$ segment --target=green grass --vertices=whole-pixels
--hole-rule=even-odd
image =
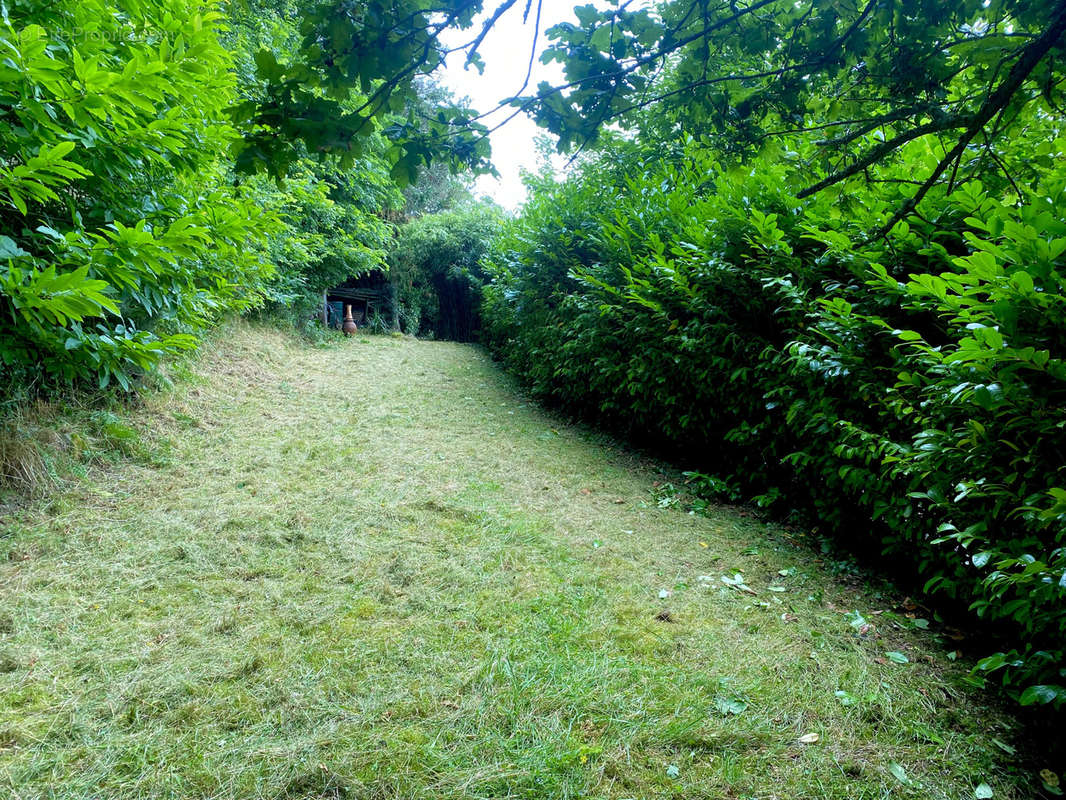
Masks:
[[[677,477],[597,436],[554,419],[522,398],[479,349],[378,336],[315,349],[274,331],[241,325],[228,330],[170,390],[152,396],[120,426],[124,448],[164,455],[96,465],[77,483],[8,517],[0,545],[0,796],[18,798],[884,798],[969,798],[983,781],[1001,798],[1024,796],[1023,780],[1004,750],[1016,742],[1018,724],[964,682],[968,664],[947,659],[954,646],[936,630],[916,630],[889,589],[835,576],[796,535],[725,508],[694,516],[672,500]],[[721,581],[739,571],[755,595]],[[861,632],[854,610],[875,627]]]

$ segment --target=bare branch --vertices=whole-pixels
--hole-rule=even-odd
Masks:
[[[909,142],[929,134],[961,127],[969,122],[969,118],[953,116],[943,120],[925,123],[881,143],[846,167],[832,173],[825,178],[799,192],[796,196],[801,199],[807,197],[844,180],[864,170]]]
[[[468,66],[471,62],[485,37],[501,16],[513,6],[517,0],[505,0],[483,24],[481,31],[473,41],[468,51],[464,66]]]

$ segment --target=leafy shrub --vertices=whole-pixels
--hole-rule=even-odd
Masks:
[[[389,179],[387,169],[382,161],[368,158],[357,161],[353,167],[341,170],[333,160],[318,162],[305,158],[294,165],[288,178],[280,188],[257,177],[256,190],[265,205],[277,208],[282,223],[270,238],[266,246],[269,258],[277,267],[277,274],[265,285],[265,296],[272,309],[298,322],[317,317],[321,309],[323,292],[349,279],[386,266],[385,261],[394,228],[377,213],[399,201],[399,193]]]
[[[147,4],[125,0],[61,0],[55,3],[15,3],[5,12],[0,41],[7,55],[0,69],[0,141],[6,154],[0,175],[0,387],[0,402],[9,407],[54,384],[87,383],[128,389],[167,353],[194,347],[200,334],[224,314],[258,308],[266,300],[284,315],[305,322],[324,289],[382,264],[392,231],[383,213],[402,202],[384,157],[385,136],[369,127],[359,139],[360,156],[309,158],[305,145],[289,141],[290,175],[282,184],[257,176],[236,180],[234,147],[244,133],[234,128],[238,108],[264,100],[257,65],[290,56],[303,39],[296,27],[298,4],[230,4],[227,19],[202,0],[166,0]]]
[[[272,269],[247,242],[271,226],[272,216],[255,207],[248,193],[227,183],[226,154],[235,134],[227,122],[226,107],[235,94],[229,58],[214,33],[220,17],[199,0],[164,0],[151,4],[97,0],[9,6],[0,37],[6,56],[0,68],[0,142],[6,157],[0,171],[0,209],[5,234],[0,239],[0,379],[6,385],[38,380],[90,380],[104,387],[114,380],[124,388],[165,353],[194,345],[194,334],[222,312],[247,308],[258,302],[257,288]]]
[[[946,601],[966,606],[991,625],[1006,647],[980,663],[979,673],[997,674],[1021,703],[1066,704],[1066,473],[1066,328],[1063,317],[1066,223],[1053,209],[1065,207],[1066,170],[1059,166],[1017,204],[974,182],[926,199],[937,211],[871,243],[867,237],[899,202],[891,193],[816,195],[802,203],[789,193],[786,168],[766,158],[746,167],[723,168],[699,148],[665,154],[627,145],[605,155],[562,184],[539,181],[530,203],[493,246],[483,308],[486,341],[539,397],[672,450],[720,486],[774,510],[799,512],[855,550],[879,551]],[[905,160],[891,168],[900,176],[912,166]]]
[[[401,328],[412,335],[431,334],[437,338],[461,341],[475,341],[479,336],[480,289],[486,278],[480,264],[503,218],[501,209],[489,203],[478,203],[447,211],[421,216],[400,227],[388,257],[391,279],[396,288]]]

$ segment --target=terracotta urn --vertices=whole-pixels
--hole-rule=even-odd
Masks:
[[[345,304],[345,315],[342,326],[342,329],[345,334],[349,336],[355,333],[358,329],[353,316],[351,304]]]

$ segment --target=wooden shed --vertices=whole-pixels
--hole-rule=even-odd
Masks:
[[[361,328],[367,325],[375,316],[386,321],[391,330],[399,330],[398,308],[396,302],[395,290],[384,271],[376,270],[370,273],[349,280],[324,292],[323,298],[322,321],[328,327],[340,328],[343,320],[345,307],[350,305],[357,325]]]

